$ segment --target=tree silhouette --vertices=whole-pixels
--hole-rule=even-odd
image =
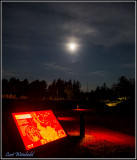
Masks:
[[[57,90],[56,85],[56,81],[55,78],[51,85],[48,86],[48,97],[50,97],[50,95],[53,99],[53,101],[56,96],[57,98]]]
[[[57,93],[57,98],[64,98],[65,96],[64,92],[65,88],[65,84],[63,80],[59,79],[58,79],[56,83]]]
[[[80,89],[81,85],[79,81],[75,81],[74,79],[73,85],[73,89],[74,99],[79,99],[80,97]]]
[[[57,81],[54,79],[51,85],[47,86],[47,82],[44,80],[42,81],[36,80],[30,83],[29,83],[27,79],[25,79],[22,81],[13,77],[8,81],[9,80],[3,79],[2,82],[2,94],[5,95],[13,95],[17,97],[17,98],[21,98],[23,96],[27,96],[28,98],[41,100],[43,98],[49,99],[48,98],[52,97],[53,101],[55,98],[59,100],[60,99],[64,98],[70,100],[93,100],[91,101],[100,100],[98,101],[103,100],[101,101],[108,100],[115,100],[119,97],[135,97],[135,79],[129,79],[129,80],[125,77],[123,76],[119,78],[117,83],[113,84],[111,88],[107,87],[106,83],[105,83],[101,86],[97,86],[95,90],[91,90],[91,92],[84,92],[79,89],[81,89],[81,85],[79,81],[73,81],[73,84],[71,79],[68,81],[61,80],[60,77]]]
[[[117,84],[113,84],[112,88],[113,88],[116,93],[118,97],[130,97],[135,95],[135,83],[134,79],[131,79],[129,80],[125,78],[127,77],[123,76],[118,79],[118,83]]]
[[[73,99],[74,96],[73,91],[73,87],[69,82],[68,84],[66,83],[65,91],[64,92],[66,93],[67,97],[69,100]]]
[[[34,99],[41,99],[46,96],[46,92],[47,84],[45,81],[41,81],[41,82],[38,80],[34,80],[36,81],[31,82],[28,87],[28,91],[27,94],[29,98]]]

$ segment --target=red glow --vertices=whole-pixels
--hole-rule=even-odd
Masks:
[[[92,129],[87,129],[85,133],[85,137],[82,139],[81,144],[82,145],[86,146],[87,147],[91,147],[91,145],[99,147],[101,144],[106,145],[110,144],[108,142],[112,143],[111,144],[111,146],[116,145],[126,146],[133,147],[135,146],[135,137],[133,136],[115,131],[114,131],[107,129],[100,129],[102,128],[98,129],[94,128],[95,129],[90,130]],[[79,131],[73,130],[72,131],[68,131],[68,134],[72,136],[77,136],[79,135]]]
[[[75,111],[91,111],[91,109],[72,109]]]
[[[58,117],[58,120],[67,121],[71,121],[76,120],[76,118],[70,117]]]
[[[105,140],[113,143],[125,145],[129,145],[134,146],[135,144],[135,140],[134,136],[132,136],[125,134],[114,131],[109,132],[107,131],[101,131],[99,132],[94,132],[93,131],[92,136],[94,136],[95,139],[99,141],[101,140]]]
[[[53,141],[67,136],[67,135],[59,123],[55,116],[51,110],[47,110],[43,111],[27,112],[16,113],[12,113],[13,117],[15,121],[21,136],[25,146],[26,150],[28,150]]]

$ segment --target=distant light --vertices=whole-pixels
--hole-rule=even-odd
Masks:
[[[117,101],[115,102],[110,102],[106,103],[107,106],[112,107],[117,106],[120,102],[121,104],[121,101]]]
[[[12,113],[12,115],[14,119],[18,129],[21,136],[26,149],[27,150],[40,146],[45,144],[56,140],[67,136],[67,135],[60,124],[51,110],[46,110],[44,111],[26,112],[16,113]]]

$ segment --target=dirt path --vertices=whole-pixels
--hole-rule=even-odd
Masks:
[[[125,129],[125,126],[121,127],[121,130],[117,130],[111,129],[108,127],[110,126],[106,127],[107,125],[101,125],[101,122],[99,123],[95,123],[93,122],[100,121],[101,121],[101,118],[96,118],[95,114],[94,117],[89,114],[88,115],[84,115],[86,116],[85,127],[85,137],[82,139],[73,144],[71,156],[84,157],[93,158],[91,157],[98,158],[134,158],[135,156],[135,136],[131,134],[125,133],[123,132],[130,129],[130,128]],[[66,117],[66,116],[70,115],[70,113],[65,115],[65,117],[61,117],[60,116],[60,121],[62,125],[66,131],[69,136],[75,137],[79,137],[80,133],[79,116],[80,115],[72,113],[71,112],[71,117]],[[117,121],[114,120],[113,125],[115,122],[116,127],[114,126],[110,127],[119,129],[120,127],[124,122],[117,124]],[[110,119],[106,117],[105,120],[102,120],[104,124],[106,122]],[[109,121],[109,125],[113,122],[110,123]],[[66,155],[66,157],[68,156],[70,155]],[[127,121],[126,119],[125,122]]]

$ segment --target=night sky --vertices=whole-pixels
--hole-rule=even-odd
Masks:
[[[10,79],[12,77],[18,78],[23,81],[26,77],[29,81],[40,80],[44,80],[49,84],[55,79],[61,78],[63,80],[79,80],[81,84],[81,89],[86,92],[87,82],[89,91],[99,86],[103,85],[104,81],[109,88],[113,83],[117,82],[119,77],[124,76],[129,79],[135,77],[135,3],[133,2],[3,2],[2,5],[2,78]]]

